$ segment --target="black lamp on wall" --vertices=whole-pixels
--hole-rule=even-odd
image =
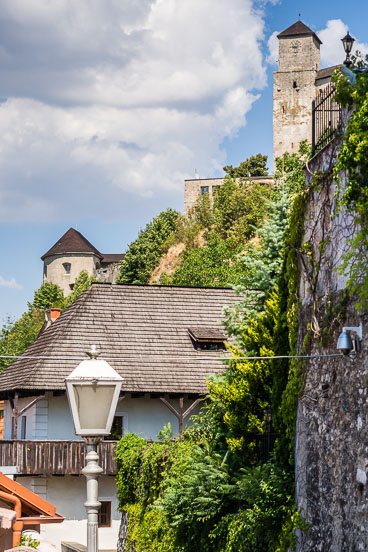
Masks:
[[[350,54],[355,40],[347,31],[347,33],[345,37],[341,39],[346,54],[346,58],[344,62],[345,66],[349,67],[352,65],[352,61],[350,59]]]

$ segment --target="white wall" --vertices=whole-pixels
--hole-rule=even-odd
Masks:
[[[29,409],[22,415],[26,417],[26,439],[36,439],[36,404]],[[9,401],[4,401],[4,432],[3,439],[12,439],[12,412],[11,407]],[[18,402],[18,409],[20,410],[32,401],[36,397],[28,397],[26,398],[20,398]],[[18,438],[21,438],[21,425],[22,427],[21,416],[18,420]]]
[[[49,524],[41,525],[41,536],[57,545],[59,550],[61,541],[77,542],[86,545],[86,511],[84,505],[86,497],[86,478],[82,476],[68,476],[58,477],[54,476],[43,478],[22,477],[18,476],[17,481],[29,489],[36,492],[38,479],[42,486],[46,488],[46,496],[42,495],[47,501],[56,506],[57,513],[67,517],[65,521],[60,524]],[[99,528],[99,548],[107,550],[116,549],[121,514],[117,509],[118,504],[116,496],[117,490],[114,476],[100,476],[99,481],[99,500],[113,502],[111,511],[112,523],[110,528]]]
[[[128,397],[120,401],[117,407],[116,414],[124,415],[124,433],[128,432],[137,434],[147,439],[151,439],[155,440],[159,431],[170,421],[175,436],[178,435],[178,420],[170,410],[158,399],[150,399],[148,396],[143,398],[133,398]],[[47,439],[52,440],[63,440],[76,439],[73,423],[66,395],[54,397],[50,395],[48,405],[48,434]],[[191,405],[193,400],[184,400],[184,407],[185,409]],[[171,404],[177,409],[179,409],[178,400],[170,400]],[[199,412],[197,407],[193,413]]]

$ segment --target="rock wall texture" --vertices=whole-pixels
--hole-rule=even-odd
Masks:
[[[313,36],[300,36],[289,38],[283,37],[279,39],[279,70],[274,73],[273,96],[273,131],[274,159],[282,155],[286,152],[294,153],[298,151],[300,142],[304,140],[311,141],[312,127],[312,102],[315,98],[317,89],[315,83],[316,76],[320,66],[320,53],[319,44]]]
[[[336,343],[343,326],[357,326],[363,324],[362,351],[358,354],[314,359],[304,362],[305,382],[299,401],[297,421],[296,460],[296,490],[298,507],[311,525],[309,530],[298,535],[298,552],[351,552],[368,550],[368,502],[367,484],[368,462],[368,405],[367,394],[368,372],[368,312],[358,313],[355,307],[355,299],[345,296],[345,279],[336,272],[343,253],[349,245],[353,224],[353,217],[345,212],[336,216],[335,185],[330,170],[334,165],[339,144],[336,140],[316,156],[309,164],[307,172],[307,182],[312,183],[312,172],[325,171],[309,198],[306,209],[303,242],[299,256],[301,272],[300,294],[301,300],[299,340],[300,351],[303,347],[313,354],[336,354]]]

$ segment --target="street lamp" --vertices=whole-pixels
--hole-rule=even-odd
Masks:
[[[75,434],[83,437],[88,446],[88,452],[86,458],[87,464],[81,472],[87,477],[87,500],[84,505],[87,511],[87,552],[98,552],[98,512],[101,505],[98,499],[98,478],[103,470],[98,464],[97,446],[102,436],[110,434],[122,383],[122,377],[105,361],[97,358],[98,354],[96,346],[92,345],[89,354],[90,359],[82,361],[65,380],[67,393],[75,428]]]
[[[347,33],[345,37],[341,39],[346,54],[346,58],[344,62],[345,66],[349,67],[352,65],[352,61],[350,59],[350,54],[355,40],[347,31]]]

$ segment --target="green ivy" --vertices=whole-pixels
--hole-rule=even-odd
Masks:
[[[337,100],[344,106],[350,106],[352,112],[346,126],[343,144],[339,152],[334,172],[334,176],[340,187],[337,191],[338,204],[340,211],[344,209],[354,213],[354,231],[347,251],[343,256],[339,271],[347,277],[347,288],[351,294],[356,293],[359,299],[356,308],[363,310],[368,307],[368,274],[366,268],[366,260],[368,256],[368,76],[364,74],[358,74],[355,83],[349,83],[346,77],[340,72],[335,72],[334,79],[337,91]]]

